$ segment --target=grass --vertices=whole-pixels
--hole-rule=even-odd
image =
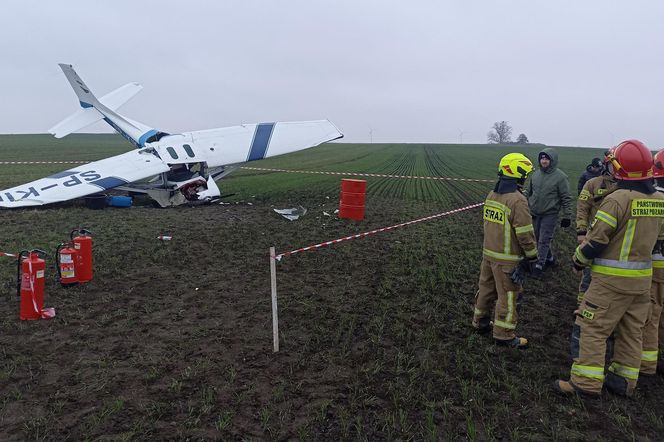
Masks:
[[[578,281],[564,266],[541,281],[529,281],[518,329],[533,342],[529,350],[502,349],[470,331],[469,325],[480,259],[481,221],[476,210],[286,258],[278,265],[281,353],[272,354],[267,248],[275,244],[279,252],[428,215],[482,200],[492,185],[485,183],[368,178],[367,218],[359,223],[323,216],[337,207],[340,176],[278,173],[243,169],[220,182],[223,193],[234,193],[226,205],[161,210],[149,208],[144,200],[132,209],[92,211],[75,202],[43,209],[0,211],[0,250],[11,251],[39,247],[51,252],[75,226],[91,229],[95,243],[95,278],[89,285],[63,289],[54,281],[49,262],[45,303],[58,309],[55,320],[23,323],[17,319],[13,262],[0,260],[0,328],[0,436],[22,439],[110,439],[133,440],[180,439],[261,440],[656,440],[664,429],[660,413],[664,383],[660,378],[646,382],[634,402],[607,397],[595,404],[557,398],[549,387],[554,379],[568,374],[570,362],[567,347]],[[368,145],[336,143],[252,164],[258,167],[323,171],[494,178],[497,159],[507,152],[520,149],[534,160],[540,147],[502,147],[478,145]],[[115,136],[79,136],[57,141],[42,135],[0,137],[2,160],[69,159],[91,160],[128,150],[128,145]],[[64,169],[63,165],[22,166],[0,166],[0,187],[5,188]],[[561,168],[569,173],[571,186],[597,151],[560,147]],[[575,245],[574,233],[558,230],[554,247],[563,263]],[[309,208],[308,215],[292,223],[277,216],[270,210],[299,204]],[[162,233],[175,237],[169,244],[154,239]]]

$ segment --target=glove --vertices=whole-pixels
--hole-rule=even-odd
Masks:
[[[577,232],[577,241],[578,245],[581,245],[585,239],[586,237],[586,233],[588,233],[584,231],[581,231]]]
[[[510,274],[510,278],[514,284],[519,285],[523,285],[525,281],[525,273],[532,273],[537,262],[537,258],[535,257],[530,259],[526,258],[522,259],[519,263]]]
[[[560,225],[563,229],[564,228],[570,227],[571,224],[571,220],[567,218],[563,218],[564,219],[561,219]]]
[[[583,271],[585,267],[585,266],[578,261],[575,255],[572,258],[572,262],[573,266],[576,271]]]
[[[525,258],[520,261],[519,266],[527,273],[533,273],[538,260],[537,261],[537,257],[532,257],[534,258]]]
[[[520,265],[517,265],[511,273],[510,276],[511,281],[516,285],[521,286],[524,284],[525,280],[525,275],[523,270]]]

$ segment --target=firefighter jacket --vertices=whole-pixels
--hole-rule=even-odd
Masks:
[[[587,232],[590,224],[594,218],[602,199],[607,195],[615,190],[616,186],[615,180],[610,175],[602,175],[591,179],[586,182],[578,197],[577,204],[576,227],[578,233]]]
[[[537,255],[537,244],[534,233],[531,216],[526,198],[521,192],[517,191],[506,193],[491,191],[488,196],[483,207],[484,233],[483,254],[485,259],[494,262],[509,264],[515,264],[525,257],[534,259]]]
[[[659,283],[664,283],[664,256],[662,250],[658,250],[653,252],[652,256],[653,274],[652,281]]]
[[[588,165],[586,169],[587,170],[583,172],[578,181],[577,190],[577,194],[580,194],[585,184],[586,183],[590,180],[601,175],[601,172],[597,173],[592,172],[591,169],[592,165]]]
[[[659,246],[654,250],[652,255],[653,271],[653,276],[652,281],[659,283],[664,283],[664,244],[658,244]],[[658,192],[660,195],[664,195],[664,188],[657,187]]]
[[[664,239],[664,194],[657,192],[649,194],[636,190],[618,188],[602,200],[585,240],[576,250],[574,257],[575,262],[591,267],[593,280],[611,290],[625,294],[638,295],[649,293],[651,282],[653,276],[652,253],[658,239]]]

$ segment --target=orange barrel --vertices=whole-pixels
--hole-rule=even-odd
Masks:
[[[365,212],[366,190],[366,180],[348,179],[342,179],[341,186],[339,217],[341,218],[357,220],[363,220]]]

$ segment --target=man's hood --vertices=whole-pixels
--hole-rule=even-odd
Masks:
[[[540,168],[545,172],[549,173],[553,171],[557,168],[558,162],[558,155],[554,148],[544,148],[539,152],[538,157],[538,164]],[[539,163],[539,159],[542,154],[546,154],[550,158],[551,162],[549,166],[545,170]]]

